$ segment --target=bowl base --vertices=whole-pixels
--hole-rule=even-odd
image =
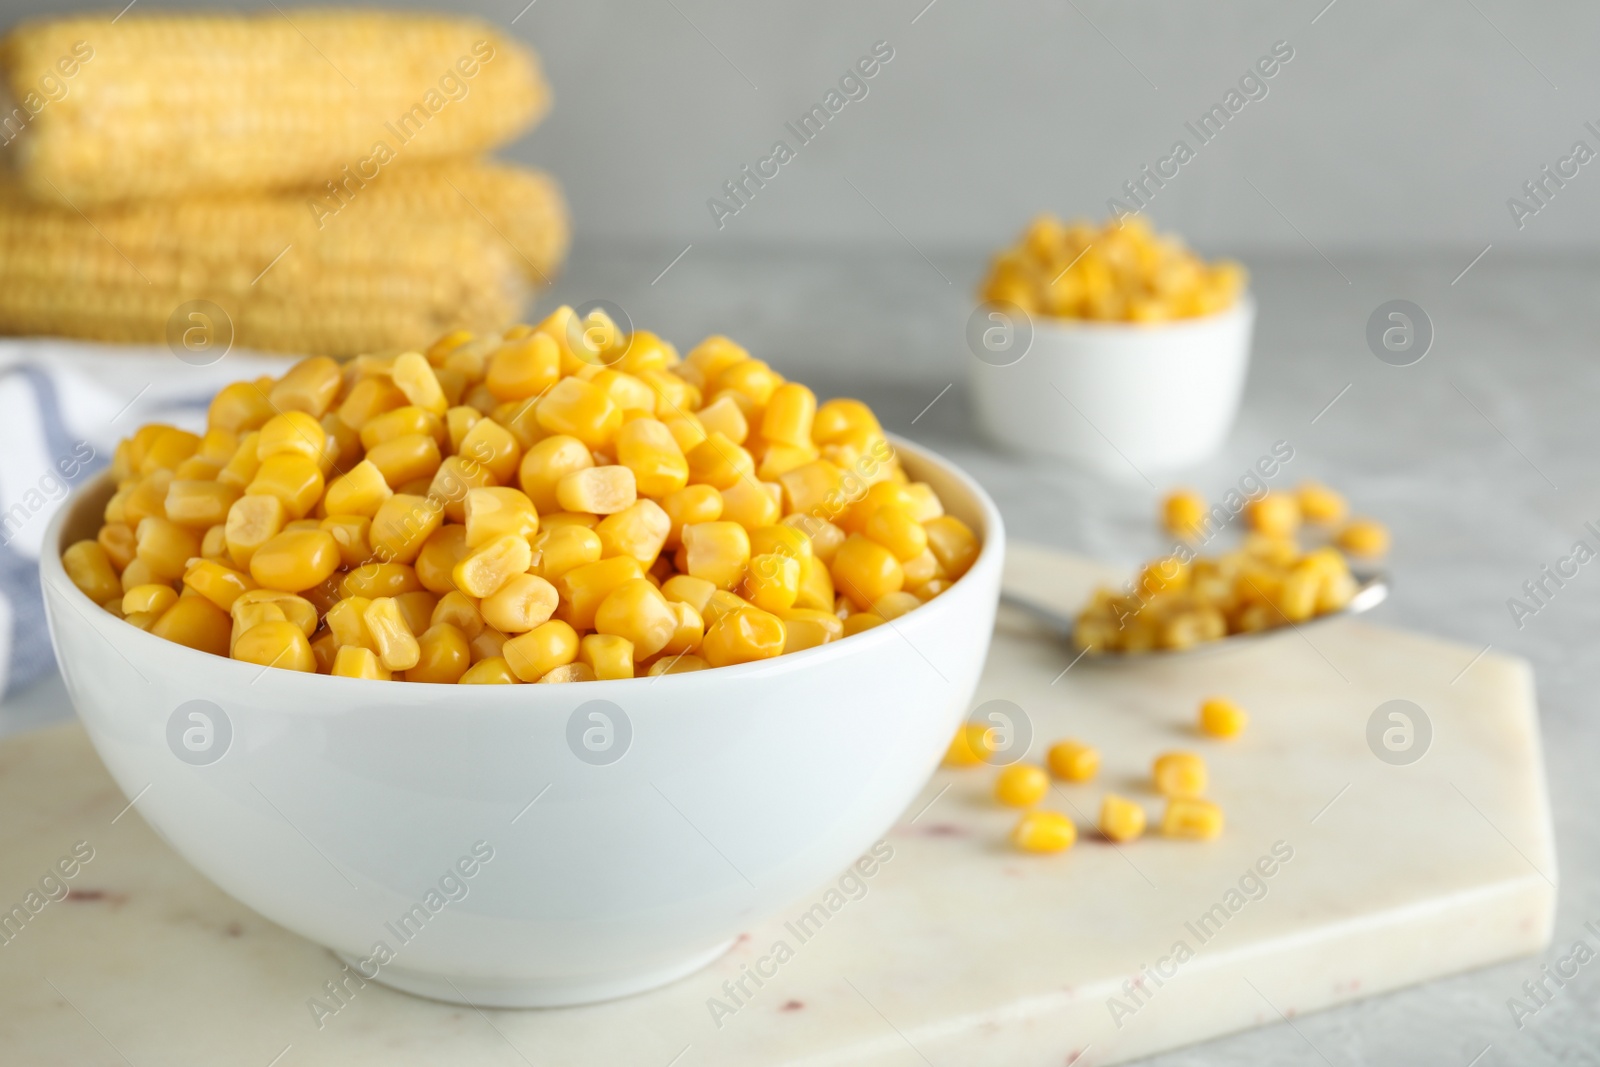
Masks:
[[[390,966],[383,967],[373,980],[393,989],[434,1000],[480,1008],[546,1008],[572,1006],[610,1000],[650,990],[698,971],[726,953],[735,941],[730,939],[672,964],[646,972],[629,972],[570,979],[515,980],[457,977]],[[334,954],[355,969],[358,961],[340,953]]]

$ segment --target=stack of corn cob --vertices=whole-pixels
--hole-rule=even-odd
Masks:
[[[162,342],[178,309],[198,299],[223,308],[239,346],[338,356],[422,347],[447,328],[496,331],[517,318],[533,290],[559,267],[569,237],[564,205],[555,183],[540,172],[480,161],[480,154],[528,129],[548,108],[549,94],[532,52],[480,22],[435,16],[345,11],[276,10],[263,15],[76,17],[22,25],[0,41],[0,156],[8,165],[0,181],[0,334],[57,334],[124,342]]]

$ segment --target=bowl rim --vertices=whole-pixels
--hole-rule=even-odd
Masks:
[[[1138,322],[1126,320],[1103,320],[1061,317],[1029,312],[1035,340],[1044,335],[1098,334],[1126,337],[1147,337],[1155,334],[1174,335],[1214,328],[1239,318],[1253,318],[1258,307],[1252,291],[1247,289],[1228,307],[1206,315],[1152,322]]]
[[[105,641],[114,639],[100,629],[101,622],[121,624],[137,650],[143,641],[153,654],[176,655],[181,663],[195,656],[194,667],[235,673],[243,685],[275,680],[291,685],[361,687],[360,692],[394,692],[371,687],[392,686],[394,682],[340,677],[268,667],[223,657],[159,638],[105,612],[67,577],[61,558],[63,528],[76,506],[112,476],[109,468],[75,487],[57,509],[46,528],[40,562],[41,583],[65,599]],[[865,653],[899,637],[896,621],[819,646],[758,661],[678,674],[583,682],[581,692],[597,699],[613,692],[638,694],[640,684],[653,684],[666,677],[668,688],[705,684],[704,674],[735,681],[775,675]],[[907,451],[917,463],[937,467],[969,493],[981,514],[984,527],[979,555],[965,574],[952,585],[952,591],[979,568],[1000,568],[1006,530],[998,507],[980,484],[964,469],[939,454],[896,435],[885,433],[897,455]],[[537,682],[503,686],[476,686],[489,704],[472,707],[497,707],[496,702],[516,703],[538,698],[522,689]],[[404,695],[439,696],[443,690],[461,696],[459,683],[402,682]],[[946,593],[898,618],[929,617],[922,613]],[[325,713],[327,708],[287,707],[290,712]],[[551,685],[549,698],[571,691],[564,686]],[[52,631],[52,649],[62,667]],[[510,691],[497,696],[489,695],[496,690]]]

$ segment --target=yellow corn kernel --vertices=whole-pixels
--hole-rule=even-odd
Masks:
[[[601,520],[593,530],[601,542],[603,556],[627,555],[636,559],[644,566],[649,566],[662,551],[670,526],[670,519],[666,511],[651,499],[640,499],[630,506]]]
[[[229,611],[240,595],[256,587],[256,583],[250,576],[216,562],[197,558],[188,567],[183,576],[184,585],[210,600],[224,611]]]
[[[1037,803],[1047,793],[1049,786],[1048,774],[1041,768],[1031,764],[1017,763],[1003,768],[996,778],[995,795],[998,802],[1015,807],[1027,807]]]
[[[928,540],[928,545],[949,579],[954,581],[966,573],[978,556],[981,546],[977,537],[967,525],[953,516],[945,515],[923,524]]]
[[[675,548],[681,546],[684,526],[700,523],[713,522],[721,517],[723,506],[722,493],[711,485],[691,485],[668,494],[660,500],[670,522],[665,546]]]
[[[800,559],[800,584],[794,604],[794,608],[832,611],[835,604],[835,591],[831,575],[827,567],[821,560],[814,557]]]
[[[596,681],[597,677],[592,669],[586,664],[579,662],[574,662],[553,668],[538,679],[538,684],[557,684],[577,682],[589,682]]]
[[[390,670],[382,665],[375,653],[369,648],[353,645],[338,646],[331,674],[338,677],[357,678],[376,680],[391,680],[392,674]]]
[[[352,515],[340,515],[324,518],[319,525],[332,536],[339,550],[342,566],[349,568],[358,567],[371,559],[370,530],[370,519]]]
[[[484,627],[478,634],[470,638],[469,643],[474,663],[481,660],[501,656],[504,644],[508,637],[499,631],[489,627]]]
[[[1295,496],[1301,515],[1306,522],[1321,525],[1332,525],[1344,521],[1348,514],[1348,504],[1342,495],[1325,485],[1315,482],[1307,481],[1300,484],[1295,491]]]
[[[1202,702],[1199,712],[1199,727],[1206,734],[1220,738],[1233,738],[1242,733],[1248,722],[1248,714],[1232,701],[1219,697],[1211,697]]]
[[[179,597],[150,627],[148,632],[167,640],[219,656],[228,656],[231,633],[231,621],[228,615],[206,598],[198,596]]]
[[[794,607],[800,586],[801,569],[800,560],[777,553],[768,553],[751,558],[740,588],[742,595],[757,607],[777,615]]]
[[[903,563],[916,558],[928,549],[928,537],[923,527],[902,508],[895,506],[884,506],[876,509],[866,523],[862,532],[869,539],[887,548]]]
[[[158,616],[178,600],[178,594],[168,585],[152,583],[134,587],[121,597],[121,609],[124,614],[152,613]]]
[[[1047,763],[1051,772],[1060,779],[1072,782],[1087,782],[1092,780],[1098,772],[1101,757],[1098,749],[1078,741],[1064,740],[1052,745],[1047,752]]]
[[[801,514],[821,520],[828,520],[835,516],[845,496],[844,470],[826,459],[819,459],[782,473],[778,479],[783,489],[787,510],[792,513]]]
[[[532,561],[532,549],[526,537],[507,533],[474,549],[456,565],[453,574],[456,587],[466,594],[480,599],[492,595],[514,576],[528,571]]]
[[[245,489],[245,495],[270,495],[278,498],[293,519],[304,518],[321,497],[324,489],[324,480],[322,472],[316,461],[297,454],[276,454],[263,459],[254,477]]]
[[[767,440],[797,446],[812,446],[812,429],[817,409],[817,401],[814,393],[807,387],[793,382],[778,386],[767,401],[761,427],[761,436]]]
[[[315,356],[299,361],[272,386],[267,398],[275,410],[293,413],[306,413],[319,420],[332,404],[342,385],[342,374],[338,363],[325,356]]]
[[[298,455],[316,462],[321,457],[326,446],[327,435],[317,419],[304,412],[293,411],[275,416],[261,427],[257,441],[257,455],[263,461],[275,455]]]
[[[469,641],[483,631],[486,623],[476,601],[457,590],[451,590],[441,596],[430,617],[430,625],[448,623],[462,631]]]
[[[1152,765],[1152,778],[1157,791],[1167,797],[1198,797],[1204,793],[1207,785],[1207,769],[1201,757],[1193,753],[1181,752],[1170,752],[1158,756]]]
[[[615,445],[618,462],[633,472],[638,494],[648,497],[657,498],[684,488],[689,479],[689,464],[676,440],[665,424],[653,418],[637,418],[626,423],[617,432]]]
[[[538,514],[529,498],[518,489],[503,487],[473,488],[467,492],[465,502],[466,546],[476,548],[504,536],[518,536],[531,543],[539,528]]]
[[[750,453],[719,431],[711,431],[705,440],[692,448],[687,455],[691,482],[710,485],[725,491],[753,475],[755,465]]]
[[[885,621],[882,617],[870,612],[856,612],[843,619],[844,633],[846,637],[883,625]]]
[[[371,602],[371,598],[357,595],[344,597],[329,608],[324,617],[338,647],[353,646],[376,650],[376,646],[366,624],[364,615]]]
[[[446,456],[425,488],[412,488],[420,483],[413,482],[397,488],[401,491],[430,498],[441,504],[445,518],[451,523],[465,523],[465,497],[472,489],[495,487],[496,479],[488,468],[458,455]]]
[[[170,484],[174,477],[171,471],[159,470],[141,478],[127,493],[122,502],[123,521],[135,529],[145,517],[165,517],[165,499]]]
[[[831,565],[839,547],[843,544],[848,535],[843,529],[831,523],[811,515],[793,514],[782,519],[784,525],[790,525],[802,532],[809,539],[814,556],[826,565]]]
[[[421,647],[406,621],[394,597],[374,597],[363,611],[362,617],[379,659],[388,670],[408,670],[418,664]]]
[[[496,656],[479,659],[458,679],[458,684],[513,684],[519,681],[504,658]]]
[[[905,588],[914,589],[938,578],[943,573],[936,559],[930,551],[926,550],[917,556],[902,563]]]
[[[1196,537],[1207,509],[1205,499],[1195,491],[1188,489],[1175,489],[1164,498],[1162,509],[1162,519],[1165,529],[1174,536],[1188,538]]]
[[[843,638],[843,621],[830,611],[807,609],[791,609],[780,613],[786,630],[784,650],[785,654],[819,646]]]
[[[678,615],[658,589],[647,580],[637,579],[622,583],[607,595],[596,610],[594,624],[596,632],[625,638],[632,644],[635,660],[644,660],[663,650],[678,629]]]
[[[714,625],[724,614],[740,609],[755,609],[753,604],[732,592],[723,590],[714,590],[707,602],[701,613],[706,626]]]
[[[739,362],[723,371],[717,378],[715,383],[718,390],[729,390],[749,398],[757,407],[764,407],[769,404],[784,380],[763,361],[751,359]],[[814,395],[811,399],[814,407]],[[809,419],[807,429],[809,433]]]
[[[732,486],[721,491],[723,505],[721,520],[736,522],[750,530],[776,524],[782,518],[781,501],[781,486],[777,483],[763,483],[750,478],[744,478]]]
[[[241,434],[258,428],[278,412],[257,383],[249,381],[238,381],[223,387],[214,397],[208,408],[207,427]]]
[[[279,612],[278,616],[297,625],[309,639],[317,630],[319,622],[317,610],[307,598],[276,590],[254,588],[246,590],[237,596],[228,610],[233,614],[243,607],[254,605],[271,605]]]
[[[1195,797],[1172,797],[1168,801],[1161,823],[1161,831],[1164,836],[1196,840],[1211,840],[1220,836],[1224,828],[1224,816],[1221,808],[1213,802]]]
[[[390,376],[394,384],[407,398],[410,404],[441,417],[448,407],[449,403],[432,366],[421,353],[409,352],[395,357]]]
[[[969,722],[962,724],[952,739],[942,762],[946,767],[971,767],[986,762],[993,751],[989,734],[990,728],[982,724]]]
[[[544,334],[534,333],[522,338],[504,343],[489,355],[484,383],[495,399],[502,402],[522,400],[539,395],[557,383],[561,376],[560,349],[552,338]]]
[[[113,567],[120,572],[136,555],[137,541],[133,529],[125,523],[108,520],[101,528],[97,535],[96,540],[105,551]]]
[[[397,487],[417,479],[431,479],[439,469],[442,459],[438,444],[431,435],[424,434],[410,434],[388,440],[367,451],[364,463],[370,463],[378,469],[388,486]]]
[[[242,495],[237,487],[214,481],[174,479],[169,485],[164,505],[165,518],[184,526],[206,528],[225,522],[231,505]]]
[[[690,654],[683,654],[674,656],[659,658],[649,666],[646,675],[652,678],[665,674],[683,674],[708,669],[711,665],[702,657]]]
[[[676,364],[680,361],[674,346],[650,331],[636,330],[628,337],[617,366],[628,373],[641,375],[647,372],[659,370]]]
[[[477,607],[484,623],[506,633],[522,633],[532,629],[550,619],[558,606],[558,593],[549,581],[531,574],[520,573],[512,576],[492,594],[485,596]]]
[[[1248,503],[1245,509],[1246,521],[1252,530],[1274,537],[1292,537],[1299,527],[1301,522],[1301,513],[1296,497],[1286,493],[1270,493]]]
[[[597,680],[610,680],[634,677],[634,656],[632,643],[622,636],[595,633],[584,636],[580,642],[579,661],[591,668]]]
[[[535,411],[538,424],[547,434],[572,436],[594,450],[608,445],[622,424],[622,411],[603,390],[577,378],[564,378],[549,389],[537,403]]]
[[[68,547],[62,554],[63,567],[72,583],[91,600],[99,605],[124,594],[123,587],[106,551],[97,541],[81,540]]]
[[[879,422],[868,406],[858,400],[840,398],[828,401],[819,406],[813,421],[812,440],[818,445],[832,444],[864,432],[875,432],[881,430]]]
[[[289,621],[285,612],[276,604],[264,602],[236,603],[229,613],[233,623],[230,645],[230,656],[239,638],[255,626],[265,621]]]
[[[583,469],[563,476],[558,483],[556,496],[561,508],[568,511],[604,515],[614,514],[632,505],[638,497],[633,473],[629,468],[619,465],[608,465]]]
[[[268,619],[260,622],[244,632],[233,643],[232,658],[262,666],[313,673],[316,669],[316,662],[308,640],[299,627],[288,621]]]
[[[440,444],[448,439],[442,420],[439,416],[413,405],[407,405],[374,417],[363,426],[360,432],[361,445],[367,451],[396,438],[419,434],[431,436]]]
[[[707,432],[704,426],[693,412],[675,412],[663,420],[686,457],[689,451],[706,439]]]
[[[686,552],[687,574],[705,579],[720,589],[730,590],[741,581],[750,560],[750,539],[745,527],[733,522],[718,521],[700,523],[684,526],[683,541]]]
[[[151,438],[141,456],[138,469],[140,474],[147,475],[159,469],[172,470],[199,450],[200,439],[197,435],[171,427],[162,426]]]
[[[183,574],[189,559],[200,555],[200,536],[195,532],[163,518],[147,517],[140,522],[136,531],[136,558],[145,563],[152,573],[161,580],[170,581],[180,578]],[[99,551],[103,552],[97,542],[89,542]]]
[[[567,475],[594,467],[594,458],[588,447],[577,438],[569,435],[557,435],[540,440],[526,451],[519,465],[518,482],[541,516],[561,509],[557,495],[557,486]]]
[[[419,650],[418,660],[414,666],[406,669],[405,681],[450,684],[456,684],[471,666],[469,642],[465,635],[452,625],[445,623],[430,626],[417,639]]]
[[[135,558],[123,569],[120,578],[120,584],[124,593],[133,587],[144,584],[153,584],[165,581],[155,574],[147,564]]]
[[[430,538],[443,522],[443,508],[435,499],[397,492],[382,503],[373,517],[369,532],[374,558],[384,562],[412,563]]]
[[[465,527],[453,524],[438,526],[428,537],[411,565],[421,588],[441,596],[457,589],[453,573],[455,568],[470,552],[466,544]]]
[[[1054,811],[1043,810],[1024,813],[1012,830],[1011,837],[1014,844],[1021,851],[1046,854],[1064,851],[1075,843],[1077,836],[1076,827],[1066,815]]]
[[[712,596],[718,589],[712,582],[685,574],[680,574],[669,578],[662,585],[661,592],[669,601],[685,603],[695,608],[696,612],[703,615]]]
[[[603,545],[599,535],[592,530],[580,525],[568,524],[544,530],[536,536],[533,546],[535,562],[532,572],[552,582],[577,567],[596,562],[602,557]]]
[[[734,444],[743,444],[748,437],[749,427],[742,408],[732,397],[724,396],[713,401],[694,413],[695,418],[705,434],[720,433]]]
[[[522,455],[522,447],[517,438],[511,431],[490,419],[482,419],[466,432],[457,451],[461,459],[470,465],[475,465],[489,472],[496,484],[510,483],[517,473]]]
[[[835,587],[861,611],[870,611],[875,603],[890,593],[901,591],[905,576],[899,562],[889,549],[858,534],[851,534],[836,553],[830,571]]]
[[[224,562],[230,562],[231,558],[228,553],[225,525],[218,523],[207,528],[201,539],[201,554],[203,558]]]
[[[660,368],[644,368],[630,371],[655,392],[657,398],[654,411],[657,418],[664,420],[689,412],[700,406],[700,397],[697,390],[688,382],[675,373]]]
[[[580,630],[594,630],[596,614],[603,601],[615,590],[628,582],[644,578],[644,572],[638,561],[628,556],[618,556],[604,559],[569,570],[555,581],[561,602],[557,612],[558,617]]]
[[[922,605],[923,601],[912,593],[903,590],[887,594],[873,603],[871,611],[887,621],[897,619]]]
[[[431,616],[439,597],[430,591],[425,589],[406,592],[394,597],[397,607],[411,632],[416,635],[422,634],[431,624]]]
[[[320,529],[284,530],[267,540],[250,557],[250,575],[259,586],[295,593],[310,589],[328,579],[338,568],[342,561],[338,547],[331,535]]]
[[[382,471],[369,460],[364,460],[328,485],[323,505],[327,515],[351,515],[371,518],[376,514],[380,506],[393,495]]]
[[[662,650],[662,654],[675,655],[697,650],[703,642],[706,626],[705,618],[689,603],[678,601],[669,601],[669,605],[676,618],[676,625],[673,633]]]
[[[545,674],[561,666],[574,662],[578,656],[579,638],[575,628],[560,620],[550,620],[531,631],[506,640],[503,647],[503,658],[514,675],[523,682],[536,682]]]
[[[1098,823],[1100,832],[1110,841],[1121,843],[1136,839],[1144,833],[1147,820],[1146,811],[1137,802],[1112,794],[1107,794],[1103,799]]]
[[[786,629],[783,621],[771,613],[753,607],[739,609],[722,614],[708,629],[701,646],[703,658],[714,667],[725,666],[770,658],[781,654],[786,640]]]
[[[337,410],[337,417],[347,426],[359,433],[367,423],[378,416],[407,405],[408,401],[402,392],[387,377],[368,377],[360,380],[353,386]]]
[[[458,405],[447,410],[444,417],[447,436],[448,452],[452,454],[459,454],[463,442],[468,432],[479,422],[484,421],[485,416],[475,408],[464,405]]]
[[[1338,534],[1337,543],[1343,550],[1353,555],[1363,557],[1373,557],[1380,556],[1387,552],[1390,546],[1390,534],[1386,527],[1374,520],[1358,517],[1343,527]]]

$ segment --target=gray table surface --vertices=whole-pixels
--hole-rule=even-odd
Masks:
[[[966,467],[997,499],[1012,536],[1129,564],[1162,548],[1152,517],[1160,493],[1179,479],[1214,498],[1278,439],[1295,446],[1288,477],[1324,479],[1393,528],[1395,595],[1380,611],[1382,621],[1529,658],[1536,672],[1560,864],[1556,946],[1569,946],[1600,913],[1600,782],[1593,769],[1600,738],[1591,702],[1600,682],[1600,562],[1588,565],[1519,629],[1506,604],[1540,568],[1567,554],[1588,520],[1600,521],[1600,432],[1592,413],[1600,393],[1594,338],[1600,325],[1600,259],[1526,258],[1496,247],[1452,285],[1478,249],[1376,255],[1327,248],[1295,257],[1249,257],[1260,308],[1253,367],[1241,418],[1219,456],[1179,476],[1107,484],[1055,464],[989,450],[970,425],[962,331],[984,255],[972,249],[785,249],[758,256],[725,254],[710,244],[681,248],[617,248],[578,254],[557,284],[553,300],[612,300],[634,320],[686,347],[710,332],[726,333],[821,395],[856,395],[873,405],[889,429],[939,450]],[[1567,1064],[1600,1062],[1600,976],[1587,968],[1519,1032],[1506,1002],[1562,950],[1439,981],[1167,1054],[1146,1062],[1163,1067],[1220,1064]],[[1437,333],[1428,357],[1406,369],[1381,364],[1365,345],[1365,323],[1376,306],[1395,297],[1424,307]],[[43,725],[68,713],[59,681],[52,679],[0,706],[0,734]]]

